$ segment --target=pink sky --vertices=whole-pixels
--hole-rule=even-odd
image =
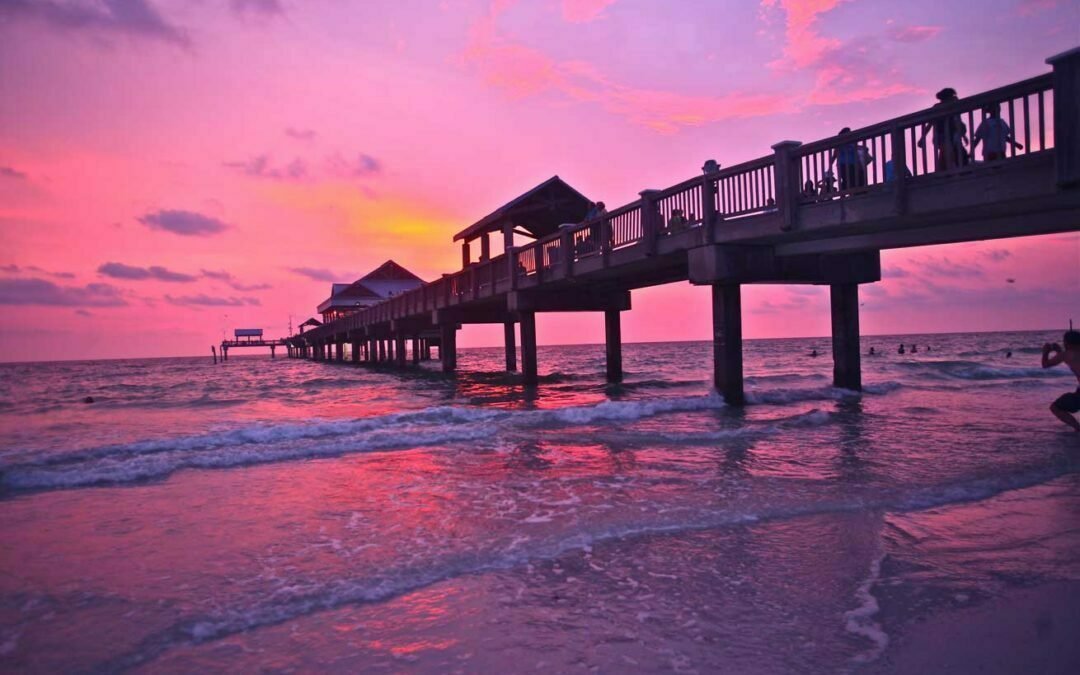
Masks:
[[[426,279],[461,266],[452,234],[554,173],[610,207],[630,201],[645,187],[664,187],[689,177],[711,156],[726,166],[765,155],[779,139],[809,141],[928,106],[935,90],[949,85],[966,95],[1048,71],[1044,58],[1080,44],[1080,3],[1065,0],[1013,0],[872,2],[868,0],[706,0],[662,3],[644,0],[407,0],[346,3],[329,0],[0,0],[0,298],[6,317],[0,329],[0,361],[203,354],[232,327],[259,326],[276,336],[313,314],[333,280],[350,281],[390,257]],[[884,281],[862,288],[864,333],[1051,328],[1065,324],[1080,286],[1080,236],[1074,234],[883,253]],[[628,342],[709,337],[708,289],[677,284],[633,293],[634,310],[623,318]],[[746,287],[743,322],[748,337],[828,335],[826,288]],[[602,317],[541,316],[538,331],[542,344],[602,341]],[[499,344],[502,331],[467,326],[460,339],[464,346]]]

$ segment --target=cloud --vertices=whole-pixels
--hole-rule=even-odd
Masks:
[[[24,180],[28,178],[27,174],[8,166],[0,166],[0,178],[6,178],[18,180]]]
[[[148,0],[106,0],[93,4],[54,0],[1,0],[0,5],[0,15],[16,19],[32,21],[58,30],[95,33],[101,35],[120,35],[159,41],[182,47],[190,47],[190,40],[185,31],[165,20]]]
[[[295,274],[306,277],[313,280],[333,283],[347,277],[344,275],[339,275],[327,269],[321,268],[299,267],[288,269]]]
[[[1023,16],[1030,16],[1057,8],[1059,4],[1059,0],[1021,0],[1017,6],[1017,12]]]
[[[289,127],[284,131],[285,135],[296,140],[307,141],[313,141],[317,136],[317,132],[310,129],[304,129]]]
[[[225,166],[235,169],[250,177],[275,180],[292,181],[304,180],[308,175],[306,163],[298,157],[288,164],[278,167],[273,167],[270,158],[266,155],[259,155],[245,161],[233,162],[224,162]]]
[[[86,317],[91,317],[95,315],[91,312],[84,309],[77,309],[73,311],[75,314]]]
[[[23,272],[30,272],[49,275],[55,278],[67,279],[71,279],[75,278],[75,274],[68,272],[51,272],[43,269],[37,266],[33,266],[21,267],[15,264],[9,264],[0,266],[0,272],[12,274],[17,274]]]
[[[258,306],[262,303],[256,298],[250,297],[216,297],[203,294],[177,296],[165,295],[165,300],[173,305],[188,306],[225,307],[248,306]]]
[[[818,18],[850,0],[760,0],[763,8],[784,10],[786,17],[783,57],[768,64],[772,69],[806,72],[813,76],[813,86],[803,99],[805,103],[813,105],[830,105],[877,100],[908,93],[919,93],[920,89],[904,81],[898,68],[882,60],[879,40],[872,36],[859,37],[845,42],[821,35],[819,31]],[[920,29],[931,29],[934,27],[916,27]]]
[[[589,22],[598,18],[607,7],[615,3],[617,0],[562,0],[562,16],[565,21],[575,23]]]
[[[910,272],[903,268],[890,266],[882,268],[881,275],[883,279],[896,278],[906,278],[911,276]]]
[[[469,43],[463,54],[464,62],[477,70],[491,85],[503,89],[516,99],[551,93],[573,101],[591,103],[631,122],[664,133],[674,133],[683,128],[730,119],[773,114],[792,110],[793,100],[789,95],[734,92],[718,96],[690,95],[670,91],[635,87],[609,79],[590,63],[578,60],[558,61],[531,47],[511,41],[499,34],[496,23],[506,4],[495,3],[488,15],[471,27]]]
[[[353,159],[346,159],[338,153],[327,158],[327,163],[331,173],[337,176],[347,178],[355,178],[364,177],[381,173],[382,169],[381,163],[375,158],[364,153],[360,153]]]
[[[204,269],[200,271],[204,277],[225,283],[235,290],[243,292],[249,292],[262,290],[266,290],[272,288],[271,284],[262,283],[249,285],[240,283],[233,275],[225,271],[213,271]]]
[[[195,281],[198,277],[188,274],[172,271],[160,266],[152,266],[145,268],[114,262],[109,262],[99,266],[97,272],[102,275],[118,279],[135,280],[154,280],[179,283],[189,283]]]
[[[284,8],[280,0],[231,0],[231,6],[234,12],[241,14],[249,13],[267,16],[274,16],[284,14]]]
[[[182,210],[161,210],[137,218],[138,222],[152,229],[159,229],[185,236],[207,236],[223,232],[228,226],[218,219],[194,212]]]
[[[914,25],[916,26],[895,27],[891,28],[888,33],[890,38],[895,41],[909,43],[917,43],[926,41],[935,37],[943,30],[943,26],[925,25]]]
[[[981,252],[981,255],[993,262],[1001,262],[1011,257],[1011,252],[1006,249],[992,249]]]
[[[60,286],[44,279],[30,278],[0,279],[0,305],[91,307],[123,306],[127,304],[116,287],[102,283],[91,283],[84,286]]]
[[[984,277],[985,271],[981,264],[957,262],[947,257],[940,258],[928,258],[910,263],[920,267],[921,274],[950,279],[976,279]]]

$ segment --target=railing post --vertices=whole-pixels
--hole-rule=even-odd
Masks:
[[[715,201],[716,193],[716,172],[708,172],[703,176],[702,183],[702,203],[701,207],[702,219],[702,226],[704,233],[705,243],[712,244],[716,242],[716,205]]]
[[[539,284],[543,281],[543,276],[544,260],[543,262],[544,253],[543,244],[539,242],[532,244],[534,266],[536,277],[536,283]]]
[[[476,300],[479,296],[479,283],[480,279],[477,271],[478,265],[473,265],[470,270],[470,281],[472,300]]]
[[[772,146],[774,153],[774,171],[776,202],[782,218],[781,230],[788,231],[794,229],[797,223],[797,216],[798,202],[801,188],[800,184],[799,169],[795,151],[802,143],[795,141],[783,141]]]
[[[466,269],[470,264],[470,246],[468,241],[464,241],[462,245],[462,269]]]
[[[664,223],[658,222],[661,216],[657,210],[657,197],[659,190],[647,189],[639,193],[642,203],[641,219],[642,225],[642,235],[645,255],[650,256],[655,255],[657,248],[657,234]]]
[[[606,269],[610,264],[610,258],[613,246],[611,220],[606,214],[600,218],[599,230],[602,264]]]
[[[1053,96],[1054,150],[1057,182],[1060,187],[1080,186],[1080,47],[1046,59],[1053,68]]]
[[[571,244],[572,240],[570,228],[560,228],[560,246],[562,258],[563,276],[565,278],[571,277],[573,273],[573,252]]]
[[[515,291],[518,287],[518,271],[517,267],[518,255],[517,247],[510,246],[506,251],[507,258],[506,263],[508,267],[508,276],[510,280],[510,289]]]
[[[902,128],[898,125],[893,125],[890,131],[893,173],[895,208],[897,215],[904,215],[907,211],[907,162],[906,145]]]

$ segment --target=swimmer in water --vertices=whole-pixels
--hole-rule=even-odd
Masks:
[[[1072,371],[1080,385],[1080,331],[1070,329],[1063,336],[1064,348],[1057,344],[1044,344],[1042,352],[1042,368],[1048,368],[1064,363]],[[1074,415],[1080,411],[1080,386],[1078,386],[1076,391],[1062,395],[1051,404],[1050,410],[1056,417],[1069,426],[1076,432],[1080,432],[1080,423]]]
[[[899,346],[898,353],[902,355],[905,354],[905,349],[903,344],[902,344]]]
[[[810,354],[811,357],[816,357],[819,355],[815,347]]]
[[[872,346],[870,349],[868,354],[871,356],[875,356],[876,355],[875,348]]]
[[[912,353],[916,353],[917,351],[917,345],[913,344],[911,347],[911,351]]]

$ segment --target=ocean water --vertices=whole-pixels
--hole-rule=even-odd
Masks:
[[[626,383],[605,385],[602,345],[540,348],[540,386],[531,390],[501,369],[501,349],[462,350],[456,376],[444,376],[434,361],[407,372],[252,355],[216,365],[203,358],[0,365],[0,670],[24,672],[699,672],[703,673],[904,672],[965,672],[996,644],[1012,646],[980,673],[1023,666],[1026,672],[1078,672],[1077,604],[1055,607],[1080,589],[1080,437],[1048,414],[1049,402],[1078,383],[1066,370],[1039,368],[1040,346],[1060,334],[1026,332],[864,338],[864,393],[833,389],[828,339],[749,341],[745,357],[749,406],[730,409],[711,391],[709,343],[638,344],[625,346]],[[899,342],[920,350],[899,356]]]

